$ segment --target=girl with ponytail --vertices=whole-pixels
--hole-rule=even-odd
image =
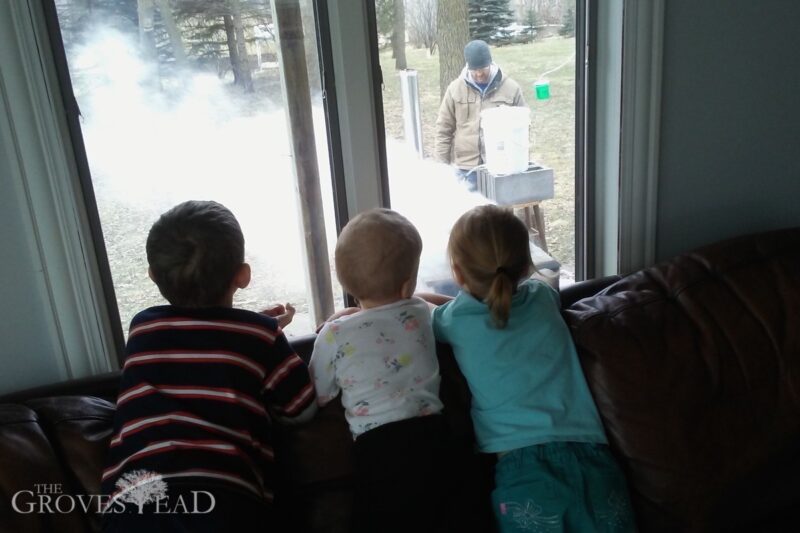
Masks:
[[[528,279],[535,271],[531,257],[528,229],[510,210],[487,204],[465,213],[454,225],[447,245],[455,280],[462,289],[456,298],[436,308],[432,316],[436,339],[451,345],[458,364],[472,391],[471,413],[479,451],[498,455],[492,503],[500,532],[533,531],[635,531],[625,479],[609,451],[604,430],[581,369],[569,330],[561,317],[558,293],[543,281]]]

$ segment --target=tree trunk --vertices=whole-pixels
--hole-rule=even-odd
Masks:
[[[153,0],[138,0],[137,4],[139,28],[139,37],[141,50],[142,54],[146,61],[157,61],[157,53],[155,44],[154,25],[154,9]]]
[[[437,11],[437,43],[439,51],[440,97],[443,97],[450,82],[457,78],[464,67],[465,63],[463,51],[469,39],[468,12],[468,0],[439,0]]]
[[[393,56],[395,59],[395,66],[396,70],[403,70],[407,69],[407,64],[405,50],[405,11],[404,0],[393,0],[394,7],[393,30],[391,39],[393,52]]]
[[[234,76],[234,84],[239,85],[241,82],[241,66],[236,39],[232,15],[224,15],[223,19],[232,72]]]
[[[249,58],[247,50],[244,30],[241,13],[241,7],[240,0],[229,0],[229,4],[233,21],[235,31],[237,51],[238,51],[240,70],[240,79],[243,89],[247,92],[254,92],[253,84]]]
[[[168,33],[171,46],[177,67],[183,70],[186,66],[186,54],[181,35],[176,23],[169,0],[156,0],[160,14]]]

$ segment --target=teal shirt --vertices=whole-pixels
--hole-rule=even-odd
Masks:
[[[453,300],[435,309],[433,316],[434,332],[437,339],[452,346],[457,362],[469,385],[472,395],[471,414],[479,447],[482,452],[502,452],[537,444],[560,441],[607,443],[603,427],[584,377],[569,330],[561,316],[558,293],[541,281],[529,280],[521,284],[513,297],[509,321],[504,329],[494,328],[487,305],[463,291]]]

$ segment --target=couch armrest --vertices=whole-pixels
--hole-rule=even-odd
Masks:
[[[621,279],[621,277],[616,275],[601,277],[576,283],[560,290],[560,296],[562,309],[568,308],[576,302],[582,299],[593,296]]]

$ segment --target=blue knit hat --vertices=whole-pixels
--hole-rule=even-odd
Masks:
[[[468,42],[464,49],[464,54],[468,69],[473,70],[484,68],[492,64],[492,60],[490,50],[488,44],[482,40],[475,40]]]

